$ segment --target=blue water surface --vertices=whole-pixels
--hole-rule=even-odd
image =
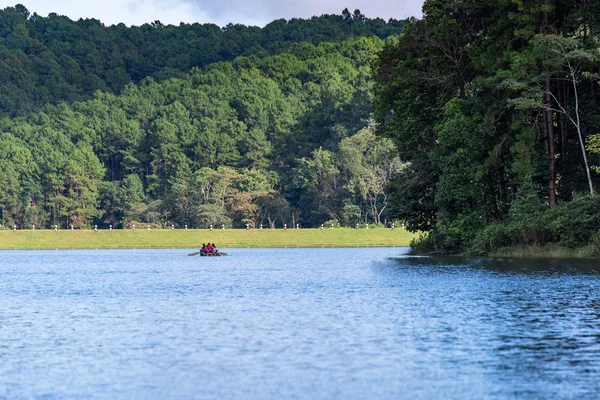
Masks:
[[[97,399],[415,399],[598,398],[600,391],[600,264],[596,261],[498,260],[406,257],[404,248],[322,248],[314,249],[229,249],[226,257],[187,257],[195,249],[28,251],[0,251],[0,398]]]

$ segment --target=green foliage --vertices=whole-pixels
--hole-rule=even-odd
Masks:
[[[340,228],[341,226],[340,222],[337,220],[328,220],[323,223],[323,229],[331,229],[333,226],[334,230],[336,228]]]
[[[488,254],[504,247],[537,246],[555,245],[570,248],[584,247],[588,245],[595,251],[598,239],[598,227],[600,223],[600,196],[577,196],[572,201],[561,204],[553,208],[543,206],[536,191],[530,183],[521,189],[511,209],[509,218],[501,223],[490,224],[477,234],[469,248],[469,252],[476,254]]]
[[[600,225],[600,197],[596,196],[591,197],[587,196],[577,196],[570,202],[558,206],[547,213],[546,220],[551,232],[552,237],[552,241],[567,247],[581,247],[591,242]]]
[[[198,213],[196,221],[196,226],[204,228],[208,228],[212,226],[216,228],[223,226],[221,225],[231,226],[231,219],[226,215],[226,210],[214,204],[204,204],[198,208]]]
[[[600,230],[595,233],[592,236],[589,247],[590,247],[590,256],[596,257],[600,257]]]
[[[375,86],[374,108],[378,135],[392,139],[406,167],[392,178],[389,189],[390,217],[405,221],[408,230],[429,232],[427,237],[414,245],[440,252],[469,252],[486,255],[503,246],[541,245],[552,242],[565,246],[585,246],[591,239],[593,200],[587,199],[582,210],[573,195],[598,183],[586,178],[587,165],[581,143],[585,141],[592,156],[592,167],[598,163],[594,134],[600,130],[597,57],[599,46],[596,35],[599,20],[586,12],[588,5],[565,2],[463,1],[427,0],[423,6],[424,18],[408,26],[403,36],[387,42],[374,66]]]
[[[530,181],[526,181],[519,189],[516,198],[509,211],[507,222],[514,243],[525,245],[533,245],[546,243],[548,239],[548,230],[543,217],[545,210],[539,195],[541,190]]]
[[[0,10],[0,53],[2,57],[0,64],[0,116],[24,116],[48,103],[71,102],[89,99],[98,91],[118,94],[132,82],[138,83],[149,77],[159,81],[185,77],[188,71],[195,67],[203,68],[217,62],[230,61],[242,56],[250,57],[276,55],[287,52],[296,53],[304,46],[317,46],[324,41],[339,42],[355,36],[376,37],[383,38],[401,33],[407,21],[367,19],[359,12],[349,20],[340,15],[325,15],[308,19],[277,20],[262,28],[231,24],[221,29],[213,24],[181,24],[177,26],[165,26],[158,21],[140,26],[127,27],[123,24],[107,26],[95,19],[81,19],[77,21],[53,13],[46,17],[30,13],[24,6],[18,5]],[[282,64],[276,70],[293,72],[292,63]],[[284,78],[280,73],[277,78]]]
[[[600,174],[600,134],[593,134],[588,136],[586,142],[586,149],[589,153],[592,159],[592,164],[590,167],[596,174]]]
[[[485,228],[476,234],[470,247],[467,252],[476,255],[486,255],[503,248],[509,246],[513,243],[512,236],[509,227],[505,224],[496,222],[487,225]]]
[[[0,172],[0,224],[37,225],[131,227],[135,225],[204,227],[212,225],[280,227],[300,223],[307,228],[331,219],[353,224],[357,222],[383,222],[387,217],[387,182],[400,165],[390,140],[375,140],[370,124],[372,89],[369,66],[384,43],[376,35],[329,43],[317,40],[277,49],[277,55],[254,54],[181,73],[184,58],[162,59],[170,67],[143,79],[137,84],[73,76],[72,82],[94,86],[95,92],[91,100],[44,106],[39,112],[0,121],[0,159],[6,167]],[[87,54],[88,73],[102,75],[105,54],[91,46]],[[159,39],[163,33],[176,36],[181,32],[156,24],[136,38],[143,46],[146,34]],[[107,27],[102,44],[113,28],[126,37],[137,28]],[[224,31],[225,36],[247,31],[245,27],[231,26]],[[71,22],[63,17],[55,21],[68,31]],[[97,31],[100,26],[92,22],[87,28]],[[121,95],[110,93],[121,86]],[[57,66],[59,73],[64,73],[65,66]],[[117,69],[111,77],[122,75]],[[34,27],[39,21],[27,21]]]

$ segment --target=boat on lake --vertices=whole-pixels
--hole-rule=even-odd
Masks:
[[[222,252],[218,251],[219,252],[209,253],[200,253],[200,256],[224,256],[228,254],[226,252]]]

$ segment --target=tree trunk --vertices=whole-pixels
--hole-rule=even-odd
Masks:
[[[569,62],[569,67],[571,75],[575,98],[575,107],[576,121],[575,126],[576,126],[579,139],[583,156],[586,173],[589,187],[590,195],[594,196],[594,192],[591,178],[589,165],[587,159],[584,140],[583,141],[583,136],[581,131],[581,127],[579,111],[579,107],[578,94],[576,80],[575,76],[575,72],[573,68]]]
[[[545,87],[546,91],[544,98],[545,105],[544,116],[544,124],[546,135],[546,151],[550,160],[549,169],[549,176],[547,185],[548,189],[548,204],[552,207],[556,205],[555,176],[555,161],[554,138],[554,126],[553,115],[550,92],[550,80],[546,79]]]

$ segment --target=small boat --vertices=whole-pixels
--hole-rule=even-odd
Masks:
[[[188,256],[194,256],[198,255],[203,256],[226,256],[227,254],[226,252],[218,251],[217,252],[211,253],[193,252],[188,254]]]
[[[218,251],[219,252],[211,253],[200,253],[200,256],[224,256],[228,254],[226,252],[222,252]]]

